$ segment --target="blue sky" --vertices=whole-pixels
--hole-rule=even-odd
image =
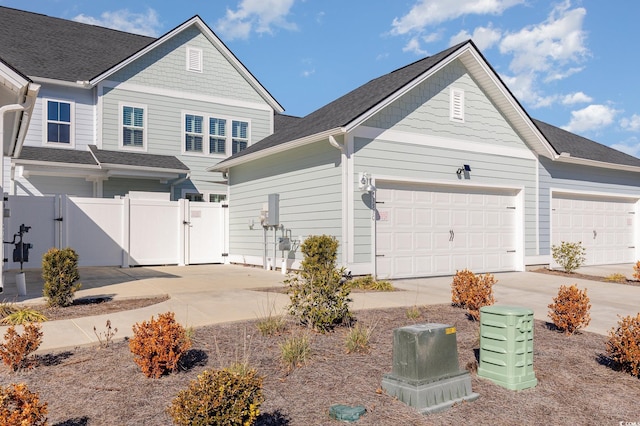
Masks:
[[[159,36],[198,13],[203,19],[291,115],[303,116],[370,80],[469,38],[473,39],[487,59],[531,116],[640,157],[640,86],[636,77],[638,64],[635,43],[640,37],[640,2],[636,0],[603,1],[599,0],[402,0],[194,0],[190,1],[52,0],[0,0],[0,5],[152,36]]]

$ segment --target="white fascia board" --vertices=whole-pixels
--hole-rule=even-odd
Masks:
[[[100,163],[100,167],[105,170],[111,175],[115,174],[122,175],[124,174],[133,176],[141,174],[139,172],[143,172],[142,174],[147,175],[150,173],[155,173],[164,177],[169,175],[184,174],[188,174],[190,170],[177,169],[159,168],[155,167],[137,166],[109,163]]]
[[[631,172],[640,173],[640,167],[636,166],[624,165],[581,158],[568,156],[569,155],[560,155],[552,160],[562,163],[566,163],[587,166],[609,169],[627,171]]]
[[[36,83],[43,84],[54,85],[79,89],[92,89],[92,87],[85,82],[81,81],[73,82],[62,80],[48,78],[33,76],[29,77]]]
[[[149,52],[181,32],[193,25],[195,25],[205,36],[246,79],[277,112],[284,112],[284,108],[280,105],[246,68],[224,44],[207,26],[200,17],[195,16],[153,42],[135,54],[89,81],[88,84],[94,86],[103,81],[113,74]]]
[[[344,128],[336,128],[288,142],[269,148],[264,149],[250,154],[244,155],[235,159],[216,164],[216,165],[206,168],[205,171],[214,172],[226,172],[232,167],[272,155],[278,153],[292,149],[323,140],[336,135],[345,133]]]
[[[1,62],[0,63],[0,83],[11,90],[13,92],[19,92],[26,86],[30,83],[30,80],[23,75]]]

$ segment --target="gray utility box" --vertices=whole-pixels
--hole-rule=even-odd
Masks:
[[[533,311],[527,308],[508,306],[495,305],[482,307],[480,311],[480,360],[477,373],[479,377],[483,377],[491,380],[495,383],[510,390],[520,390],[537,386],[537,381],[533,368]]]
[[[382,387],[389,395],[393,396],[424,413],[431,413],[444,410],[459,402],[478,399],[478,395],[472,392],[469,372],[459,369],[455,326],[440,324],[418,324],[395,329],[393,336],[393,358],[392,373],[384,376],[382,380]]]

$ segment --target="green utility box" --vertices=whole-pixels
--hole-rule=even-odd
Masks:
[[[383,376],[382,387],[390,395],[426,414],[441,411],[463,401],[473,401],[478,398],[478,394],[472,392],[470,375],[467,371],[459,369],[455,326],[440,324],[417,324],[395,329],[393,335],[393,356],[392,373]]]
[[[537,386],[537,381],[533,368],[533,311],[528,308],[494,305],[482,307],[480,311],[480,360],[477,372],[478,376],[486,378],[501,386],[511,390],[521,390]]]

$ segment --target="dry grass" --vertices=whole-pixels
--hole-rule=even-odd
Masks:
[[[539,383],[537,387],[519,392],[504,389],[472,374],[473,390],[481,395],[477,401],[456,406],[443,413],[423,417],[409,407],[379,391],[382,375],[391,371],[393,329],[407,324],[406,308],[355,312],[357,319],[365,326],[377,325],[370,339],[370,353],[346,354],[344,344],[347,328],[331,333],[311,335],[311,359],[304,365],[289,372],[280,361],[280,346],[288,337],[305,332],[291,323],[283,335],[268,337],[257,331],[256,322],[224,324],[197,329],[191,348],[180,372],[157,379],[148,379],[137,368],[125,342],[120,342],[107,349],[85,348],[40,356],[40,365],[29,371],[14,373],[0,369],[0,383],[26,382],[31,390],[39,392],[41,400],[49,403],[49,421],[51,425],[171,425],[165,410],[177,393],[206,368],[217,368],[235,363],[239,349],[249,346],[248,361],[264,378],[264,402],[257,425],[341,425],[327,416],[332,404],[365,405],[367,412],[356,425],[418,425],[483,424],[499,425],[578,424],[617,424],[622,421],[640,422],[640,413],[637,402],[640,398],[640,380],[631,376],[611,369],[603,357],[605,336],[583,333],[568,337],[551,330],[545,322],[536,322],[534,338],[534,367]],[[457,328],[459,363],[462,368],[475,362],[474,349],[478,348],[478,323],[469,321],[464,310],[446,305],[421,307],[421,318],[426,322],[451,324]]]

